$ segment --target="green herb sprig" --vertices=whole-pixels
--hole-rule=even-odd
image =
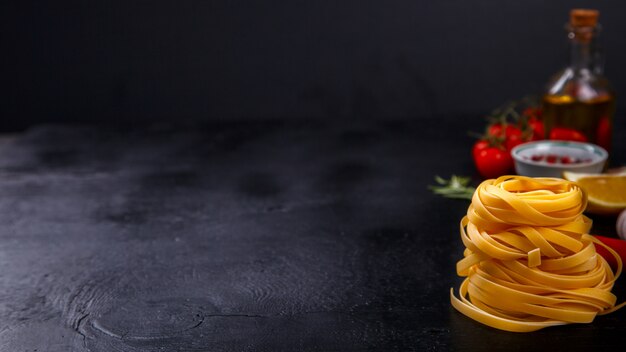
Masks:
[[[475,188],[468,185],[470,184],[471,178],[462,176],[452,175],[449,181],[439,176],[435,176],[435,180],[438,185],[431,185],[427,187],[436,194],[440,195],[447,198],[471,200],[475,190]]]

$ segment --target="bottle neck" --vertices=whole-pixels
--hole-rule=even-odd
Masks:
[[[599,27],[573,28],[569,27],[568,36],[570,40],[570,67],[578,72],[585,71],[601,74],[603,70],[603,62],[597,46],[597,37],[599,33]]]
[[[582,42],[575,39],[570,42],[571,53],[570,54],[570,65],[573,69],[578,70],[582,70],[586,69],[591,70],[593,69],[593,65],[592,48],[591,42]]]

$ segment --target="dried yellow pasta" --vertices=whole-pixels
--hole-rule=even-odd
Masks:
[[[481,323],[499,329],[516,332],[531,332],[545,327],[572,323],[589,323],[598,315],[606,314],[622,307],[625,303],[616,306],[616,299],[611,290],[622,269],[622,263],[618,254],[588,234],[591,227],[591,220],[582,214],[587,204],[586,194],[575,183],[556,178],[532,178],[517,176],[504,176],[497,179],[486,180],[476,190],[466,216],[461,220],[460,229],[461,238],[465,246],[464,258],[457,263],[457,273],[465,278],[459,289],[459,298],[450,292],[451,303],[461,313]],[[602,245],[615,257],[618,264],[614,275],[610,266],[595,250],[594,244]]]

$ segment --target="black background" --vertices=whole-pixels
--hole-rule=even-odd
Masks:
[[[626,91],[626,53],[622,42],[626,34],[625,3],[617,1],[464,1],[366,0],[325,1],[188,0],[28,1],[4,1],[0,8],[0,49],[2,60],[0,67],[0,129],[11,130],[42,122],[126,122],[139,125],[155,121],[301,118],[368,119],[420,118],[454,114],[481,115],[507,100],[540,91],[550,75],[566,64],[568,56],[564,25],[571,7],[592,6],[600,10],[607,72],[618,94],[618,110],[625,105],[620,98]]]
[[[457,226],[469,203],[441,198],[427,188],[435,176],[474,173],[469,151],[474,140],[465,133],[484,124],[479,117],[503,101],[541,90],[548,77],[568,61],[564,25],[571,7],[590,6],[591,1],[301,1],[104,0],[100,1],[7,1],[0,3],[0,131],[31,128],[16,138],[2,135],[0,145],[0,351],[389,351],[473,351],[584,350],[616,350],[625,343],[624,309],[584,324],[546,329],[530,335],[497,331],[470,320],[450,307],[449,290],[461,283],[454,266],[464,253]],[[595,1],[605,28],[603,40],[607,57],[607,74],[616,87],[620,112],[626,91],[624,3]],[[617,113],[612,163],[624,166],[626,120]],[[614,237],[615,218],[594,217],[593,233]],[[32,125],[52,122],[112,124],[108,126]],[[625,298],[623,278],[615,288],[619,303]]]

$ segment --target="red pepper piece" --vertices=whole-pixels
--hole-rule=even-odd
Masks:
[[[622,262],[626,264],[626,241],[620,239],[601,236],[594,235],[594,237],[618,253],[621,258]],[[617,263],[615,259],[605,248],[597,244],[595,245],[597,253],[601,255],[611,266],[614,270],[617,266]]]

